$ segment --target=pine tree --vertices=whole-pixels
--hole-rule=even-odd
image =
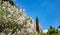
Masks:
[[[36,31],[39,33],[40,32],[39,27],[38,21],[38,17],[36,17]]]

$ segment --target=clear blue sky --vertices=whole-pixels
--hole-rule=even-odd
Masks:
[[[25,11],[29,17],[30,15],[35,21],[36,17],[37,16],[38,16],[40,25],[42,26],[42,29],[49,29],[50,25],[56,28],[57,28],[57,27],[60,23],[59,24],[60,18],[60,0],[14,0],[15,3],[18,4],[19,7],[25,9],[27,11]]]

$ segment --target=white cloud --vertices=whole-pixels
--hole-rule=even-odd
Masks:
[[[47,33],[49,31],[46,29],[42,31],[44,32],[42,33]]]

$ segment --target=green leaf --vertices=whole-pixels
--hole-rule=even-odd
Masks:
[[[0,14],[4,13],[3,12],[0,8]]]

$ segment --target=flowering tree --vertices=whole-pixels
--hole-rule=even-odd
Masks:
[[[6,35],[10,34],[9,35],[15,34],[13,35],[29,35],[27,34],[31,35],[35,34],[36,35],[36,32],[34,28],[34,23],[31,18],[27,17],[24,12],[23,12],[20,10],[15,6],[10,3],[10,1],[4,0],[6,1],[3,0],[3,2],[4,3],[0,2],[1,3],[3,4],[0,4],[0,34],[2,32],[6,34]]]

